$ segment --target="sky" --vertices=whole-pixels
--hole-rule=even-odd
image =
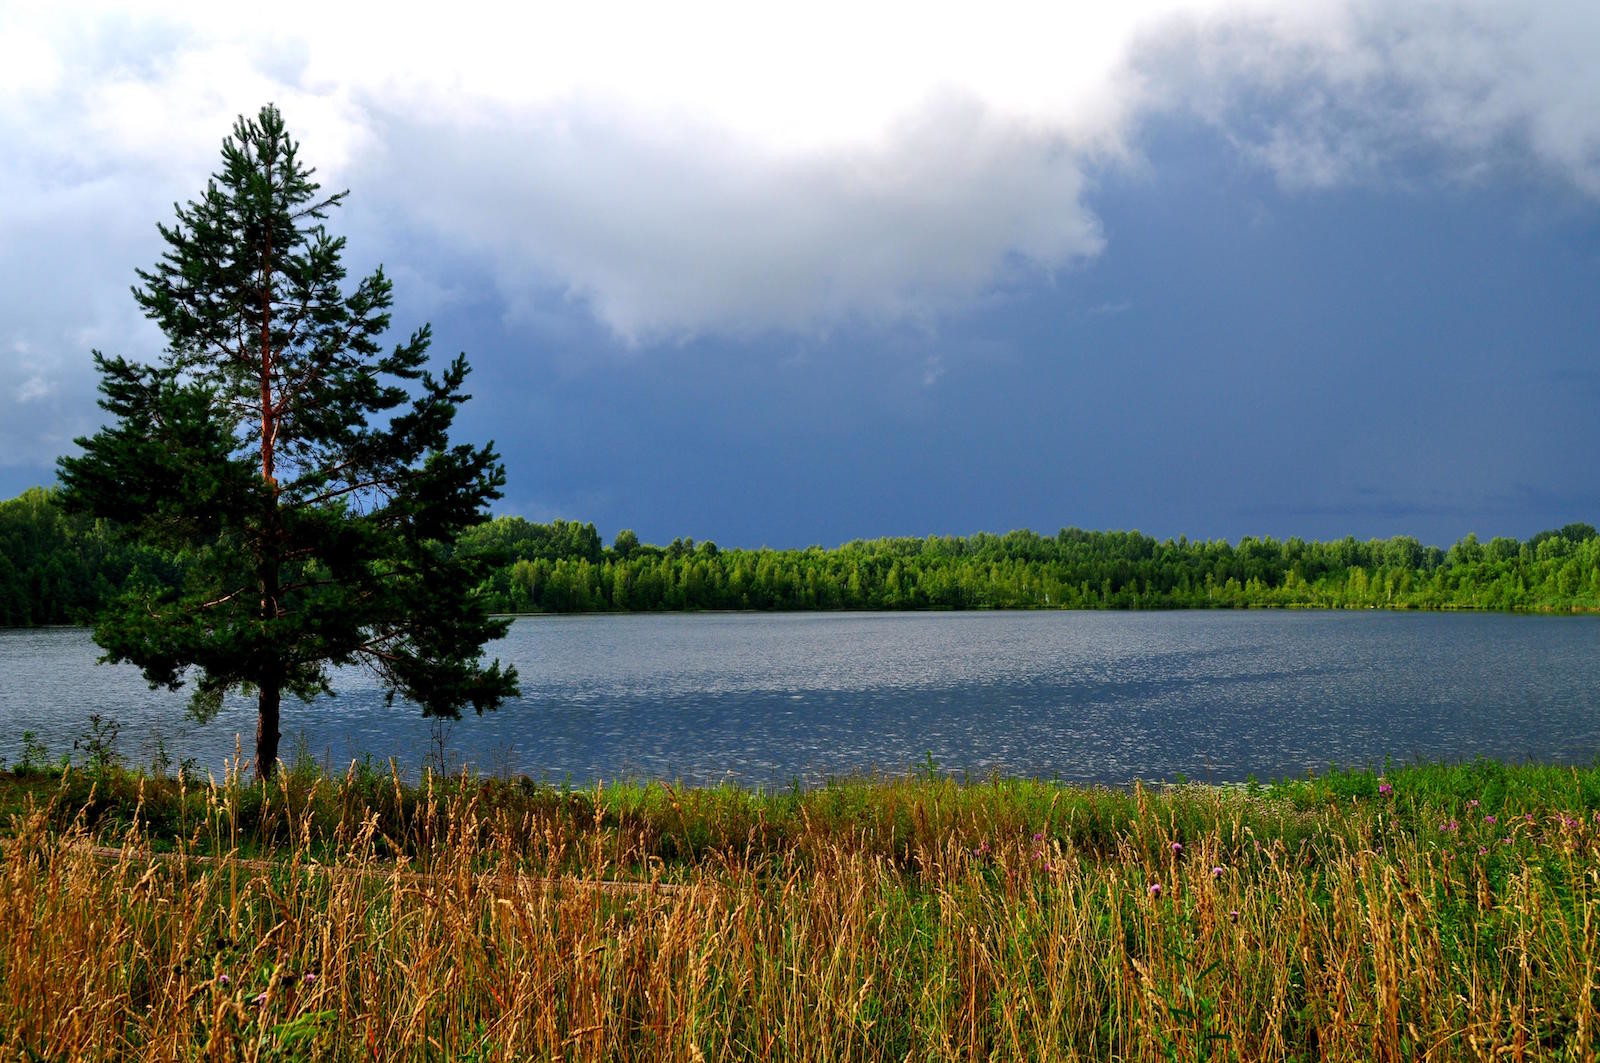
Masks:
[[[326,188],[351,191],[332,223],[354,274],[382,265],[395,283],[395,338],[430,320],[440,359],[465,351],[474,369],[457,434],[497,445],[509,475],[498,513],[592,521],[607,540],[624,527],[655,543],[686,535],[732,547],[830,545],[856,538],[1078,527],[1196,538],[1414,536],[1443,546],[1468,533],[1523,537],[1600,512],[1600,4],[1574,3],[1157,0],[1141,3],[474,4],[419,7],[275,3],[271,24],[214,3],[0,3],[0,498],[54,479],[54,461],[99,424],[90,350],[156,359],[163,342],[128,290],[161,253],[156,226],[202,191],[235,116],[276,102]]]

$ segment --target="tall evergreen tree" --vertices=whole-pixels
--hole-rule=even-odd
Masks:
[[[167,249],[153,269],[139,271],[133,297],[166,336],[167,348],[156,365],[93,353],[110,424],[59,464],[67,505],[112,520],[129,539],[175,552],[182,572],[176,581],[135,580],[98,618],[94,633],[108,660],[132,662],[153,682],[176,689],[193,670],[192,708],[201,719],[215,715],[227,690],[254,691],[259,706],[254,769],[264,779],[277,765],[281,697],[327,694],[330,667],[364,663],[376,671],[389,693],[416,701],[427,715],[454,717],[468,704],[481,713],[517,691],[515,669],[480,663],[482,646],[505,631],[473,593],[484,563],[452,548],[460,530],[485,518],[486,503],[499,496],[505,472],[491,446],[451,445],[448,436],[469,367],[460,355],[437,377],[424,369],[431,335],[426,325],[384,354],[393,290],[381,268],[344,291],[343,238],[330,236],[322,223],[347,193],[322,195],[273,105],[253,119],[241,117],[222,147],[222,165],[199,200],[177,209],[175,224],[159,227]]]

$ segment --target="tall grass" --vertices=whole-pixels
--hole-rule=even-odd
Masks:
[[[0,1057],[28,1059],[1231,1059],[1596,1058],[1600,940],[1600,771],[1482,765],[1356,774],[1262,789],[1090,790],[1008,779],[966,784],[935,777],[859,780],[793,794],[638,785],[583,792],[429,776],[417,788],[361,770],[334,780],[299,771],[264,789],[232,778],[202,786],[117,772],[0,781],[12,809],[0,881]]]

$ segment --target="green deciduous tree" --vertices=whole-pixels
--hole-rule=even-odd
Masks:
[[[327,694],[330,667],[362,663],[376,670],[388,693],[416,701],[427,715],[455,717],[469,704],[480,713],[516,692],[516,670],[479,660],[484,643],[505,631],[471,590],[483,577],[482,562],[451,547],[461,530],[480,521],[505,480],[492,446],[451,445],[448,435],[469,369],[460,355],[436,377],[425,369],[431,333],[426,325],[384,353],[393,294],[381,268],[345,291],[344,238],[330,236],[322,223],[346,193],[322,195],[273,106],[240,121],[222,147],[222,165],[199,200],[178,208],[175,224],[159,227],[167,249],[133,294],[166,335],[166,351],[154,366],[94,353],[109,424],[59,465],[68,505],[110,520],[131,540],[169,551],[181,562],[173,581],[135,580],[99,616],[94,633],[108,660],[135,663],[152,683],[177,687],[193,672],[195,713],[212,716],[232,688],[256,693],[258,707],[255,770],[264,779],[276,765],[281,697]]]

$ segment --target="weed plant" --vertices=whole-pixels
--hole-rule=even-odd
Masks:
[[[265,785],[130,773],[102,759],[83,768],[0,774],[0,808],[8,819],[0,881],[0,1057],[26,1059],[1133,1059],[1595,1059],[1600,1008],[1600,770],[1484,763],[1347,772],[1261,787],[1084,788],[1021,779],[955,780],[931,771],[777,792],[635,783],[581,790],[425,772],[418,786],[366,764],[331,778],[302,763]]]

